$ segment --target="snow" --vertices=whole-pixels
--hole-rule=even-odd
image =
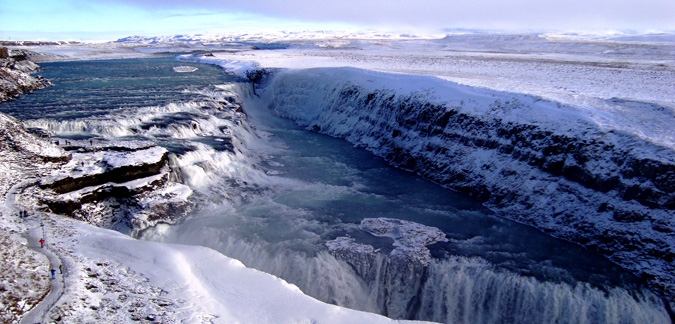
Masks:
[[[208,320],[215,323],[387,323],[397,322],[378,315],[350,310],[320,302],[303,294],[298,288],[270,275],[245,267],[241,262],[224,256],[216,251],[203,247],[158,243],[136,240],[114,231],[98,228],[76,221],[55,216],[49,216],[52,223],[48,236],[54,249],[65,257],[67,266],[66,293],[59,301],[54,312],[69,320],[92,322],[120,319],[129,322],[138,314],[143,319],[151,317],[157,321],[198,323]],[[126,312],[118,312],[118,308],[134,310]],[[118,317],[125,313],[130,317],[125,319]]]
[[[185,54],[177,57],[177,61],[188,62],[195,62],[218,65],[228,72],[243,78],[246,79],[247,77],[247,72],[256,70],[259,68],[258,64],[253,61],[245,60],[226,60],[218,59],[214,57],[201,55],[197,56],[190,54]]]
[[[54,172],[54,178],[69,176],[73,178],[103,173],[112,169],[131,165],[158,164],[167,153],[167,149],[157,146],[153,146],[148,148],[124,152],[107,150],[81,153],[79,152],[72,153],[72,159],[60,170]],[[64,175],[64,170],[67,171]]]
[[[173,67],[173,69],[175,72],[182,73],[187,73],[194,72],[198,70],[198,68],[191,66],[175,66],[177,67]]]
[[[391,255],[399,255],[404,257],[413,259],[424,264],[428,264],[432,258],[430,252],[425,246],[440,242],[447,242],[448,240],[440,229],[413,222],[395,219],[385,218],[366,218],[360,222],[359,229],[379,237],[391,237],[394,241],[393,246],[396,247],[391,253]]]
[[[620,53],[608,59],[605,55],[594,53],[573,54],[575,50],[583,51],[585,43],[576,43],[568,49],[571,53],[548,52],[540,53],[490,53],[491,47],[478,52],[455,52],[439,46],[433,42],[422,42],[395,48],[382,48],[371,46],[359,50],[347,49],[324,50],[308,49],[294,49],[237,53],[213,53],[214,57],[199,59],[205,63],[214,63],[242,74],[242,70],[252,69],[256,67],[297,69],[337,67],[347,66],[377,71],[400,73],[411,75],[429,75],[468,86],[529,95],[565,104],[568,113],[590,121],[606,131],[612,130],[634,134],[660,145],[675,146],[675,135],[669,131],[675,122],[675,87],[669,86],[675,83],[674,61],[671,54],[675,46],[670,44],[657,46],[647,59],[641,55],[647,51],[642,45],[621,44],[628,50],[612,43],[608,45],[615,46],[630,54]],[[513,118],[527,117],[528,113],[538,113],[530,119],[539,118],[544,112],[524,112]],[[418,89],[423,87],[418,85],[419,79],[409,85]],[[547,122],[556,119],[556,113],[542,122]],[[397,83],[405,83],[406,75]]]
[[[390,252],[391,256],[400,258],[407,261],[411,260],[422,265],[427,265],[431,262],[432,258],[429,250],[426,246],[436,243],[449,241],[440,229],[413,222],[403,220],[387,218],[367,218],[362,220],[358,227],[359,229],[376,237],[388,237],[393,239],[393,245],[394,249]],[[359,243],[352,237],[337,237],[336,239],[329,241],[325,244],[331,252],[341,255],[351,254],[370,255],[374,257],[375,248],[371,245]]]
[[[675,114],[666,106],[616,100],[624,110],[632,108],[643,118],[633,118],[634,124],[623,124],[622,114],[610,115],[608,124],[597,125],[593,109],[548,100],[526,94],[471,87],[428,76],[396,74],[342,67],[338,68],[291,69],[276,72],[258,92],[280,116],[296,121],[301,126],[347,140],[359,147],[363,147],[401,167],[418,173],[449,187],[476,195],[501,216],[545,230],[549,234],[575,242],[584,241],[592,248],[602,251],[612,260],[635,273],[658,277],[652,283],[667,294],[675,284],[673,263],[657,256],[673,252],[673,213],[668,204],[673,198],[672,189],[657,183],[668,178],[675,161],[675,133],[666,130],[675,129]],[[561,174],[568,168],[579,168],[592,181],[588,182],[545,170],[543,165],[562,160]],[[654,209],[639,198],[625,198],[622,188],[637,187],[658,198]],[[659,178],[644,178],[639,175],[640,165],[654,165]],[[601,190],[593,189],[593,179],[610,179],[620,184]],[[566,141],[587,149],[579,153],[559,146]],[[585,156],[586,160],[578,160],[577,155]],[[652,224],[669,224],[662,228]],[[603,202],[612,208],[601,208]]]
[[[0,278],[0,321],[7,323],[16,321],[27,311],[43,298],[47,291],[49,286],[49,281],[48,277],[44,275],[48,270],[48,263],[47,259],[44,255],[29,249],[26,245],[25,239],[19,238],[10,239],[10,234],[4,231],[0,231],[0,243],[3,248],[0,252],[0,256],[5,262],[0,263],[0,271],[3,275]]]

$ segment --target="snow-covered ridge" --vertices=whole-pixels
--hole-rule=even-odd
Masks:
[[[395,75],[343,68],[332,69],[289,70],[278,73],[264,89],[264,94],[278,113],[316,131],[346,139],[373,152],[400,167],[416,172],[453,189],[465,192],[484,201],[505,217],[537,227],[551,234],[595,249],[646,279],[659,291],[673,299],[675,242],[675,154],[672,139],[657,141],[620,130],[598,127],[585,110],[526,95],[500,92],[463,86],[428,77]],[[675,129],[673,111],[660,110],[670,117],[670,129]]]
[[[21,151],[22,150],[41,157],[46,160],[65,160],[70,159],[63,149],[44,141],[37,139],[33,135],[29,134],[24,124],[12,117],[4,114],[0,114],[0,131],[3,139],[1,148],[3,149],[10,148],[17,151]]]
[[[355,31],[341,31],[320,30],[316,31],[268,31],[246,32],[238,32],[211,34],[179,35],[157,36],[131,36],[119,39],[114,42],[119,43],[165,44],[170,43],[193,43],[214,44],[226,42],[241,42],[255,44],[265,44],[269,45],[269,42],[291,41],[295,42],[302,41],[336,39],[369,39],[373,40],[382,39],[412,39],[437,37],[441,34],[419,34],[384,32],[375,30]]]

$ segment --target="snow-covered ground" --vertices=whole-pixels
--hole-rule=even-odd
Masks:
[[[243,52],[219,52],[207,57],[198,57],[196,61],[218,64],[238,74],[252,67],[298,69],[336,67],[352,67],[385,72],[432,76],[469,86],[531,95],[570,105],[573,109],[604,129],[631,132],[652,139],[658,144],[675,145],[673,132],[669,132],[675,108],[675,48],[675,43],[645,43],[592,40],[575,41],[542,35],[521,36],[450,36],[437,40],[371,41],[352,41],[347,44],[338,43],[333,47],[310,48],[292,48],[277,50],[254,50]],[[655,104],[654,107],[636,104],[629,105],[634,102]]]

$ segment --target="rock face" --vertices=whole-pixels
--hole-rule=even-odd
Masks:
[[[187,198],[192,192],[188,187],[178,182],[182,177],[178,168],[172,167],[167,150],[148,142],[115,142],[114,146],[98,143],[94,145],[82,141],[70,145],[72,159],[48,177],[40,181],[39,187],[43,190],[42,201],[52,212],[66,214],[101,227],[112,228],[125,232],[135,233],[160,222],[171,223],[177,222],[188,208]]]
[[[26,59],[26,54],[22,52],[11,52],[5,47],[0,47],[0,102],[12,99],[24,93],[50,86],[51,82],[40,76],[32,76],[29,74],[40,70],[38,65]]]
[[[427,277],[427,268],[432,259],[427,246],[435,243],[448,241],[443,232],[438,229],[420,224],[396,219],[382,218],[367,218],[362,220],[359,229],[372,235],[380,237],[390,237],[394,241],[393,245],[394,249],[389,253],[389,257],[384,257],[380,254],[370,245],[358,243],[352,237],[339,237],[326,243],[330,253],[338,259],[347,262],[365,282],[390,288],[377,289],[371,294],[382,313],[393,318],[402,318],[409,319],[418,318],[420,297]]]
[[[190,207],[187,201],[192,192],[187,186],[182,184],[182,176],[173,156],[164,149],[150,142],[117,142],[110,144],[106,142],[72,141],[65,149],[44,138],[30,133],[20,121],[0,113],[0,151],[7,160],[1,162],[41,171],[36,186],[28,186],[22,192],[23,200],[56,213],[65,214],[101,227],[111,228],[133,234],[157,223],[176,223]],[[25,177],[28,171],[24,169],[23,174],[4,173],[0,189],[6,190],[16,180],[11,177]]]
[[[566,108],[537,98],[458,86],[450,87],[443,93],[419,86],[412,90],[399,83],[377,82],[388,77],[384,75],[314,71],[282,72],[270,82],[266,90],[273,107],[279,114],[315,131],[346,139],[379,155],[398,167],[415,172],[443,185],[481,200],[504,217],[536,227],[550,234],[594,249],[646,280],[658,291],[673,301],[675,297],[675,151],[627,133],[603,129],[567,112]]]

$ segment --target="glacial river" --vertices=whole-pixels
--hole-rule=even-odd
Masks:
[[[447,190],[416,175],[389,167],[385,161],[342,140],[312,133],[274,115],[263,98],[243,93],[245,111],[259,135],[246,142],[260,167],[234,165],[222,157],[237,158],[222,141],[223,135],[206,132],[190,138],[179,126],[171,137],[165,132],[154,132],[148,120],[156,123],[155,128],[172,129],[173,124],[186,124],[205,129],[213,117],[200,112],[198,103],[226,89],[216,86],[241,81],[212,66],[177,62],[170,58],[157,59],[45,63],[41,73],[56,85],[10,102],[0,104],[0,111],[24,120],[30,127],[44,127],[55,133],[57,138],[92,138],[111,141],[138,138],[155,141],[177,155],[188,183],[194,185],[196,207],[184,223],[174,226],[161,225],[143,232],[142,239],[209,246],[250,266],[278,276],[296,285],[306,293],[327,302],[398,318],[430,320],[451,323],[658,323],[670,321],[661,301],[642,286],[637,278],[601,257],[578,246],[551,237],[535,229],[500,218],[469,197]],[[426,264],[389,256],[399,245],[389,237],[375,237],[358,226],[365,219],[399,219],[441,230],[447,239],[426,246],[432,257]],[[338,255],[329,251],[326,243],[346,237],[373,250],[367,253],[355,251]],[[198,67],[197,72],[179,73],[172,68],[183,65]],[[203,189],[204,182],[223,190]],[[133,123],[143,118],[143,128]],[[197,162],[187,156],[201,156]]]

